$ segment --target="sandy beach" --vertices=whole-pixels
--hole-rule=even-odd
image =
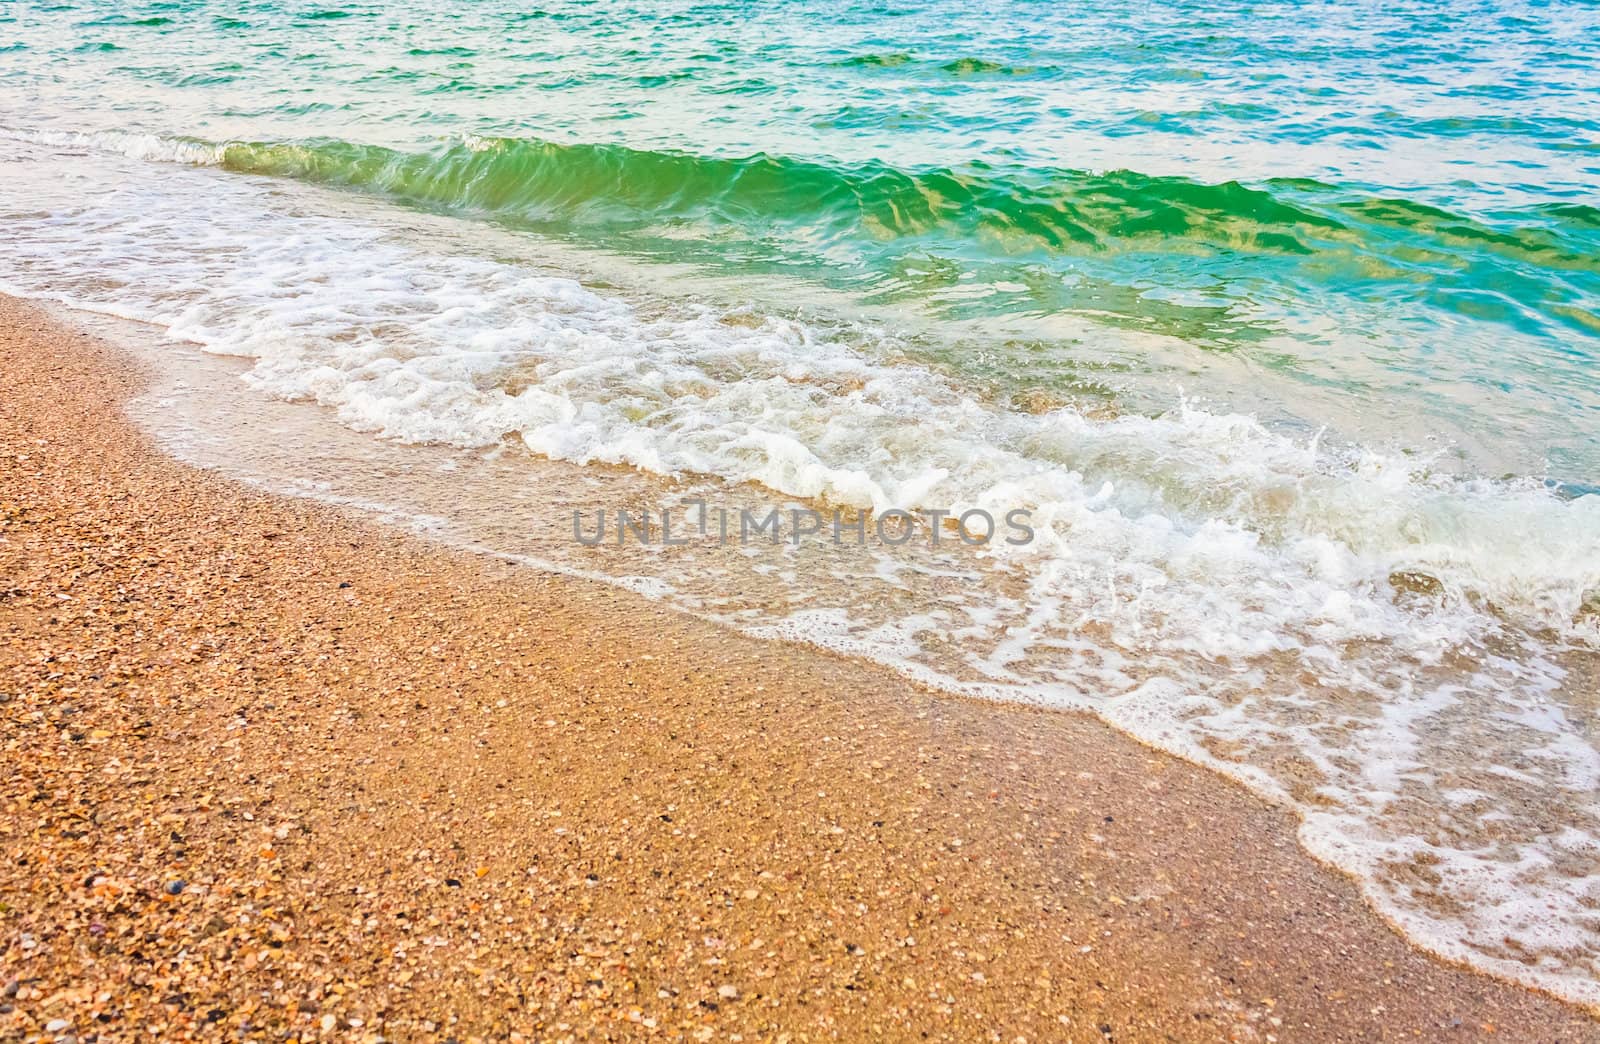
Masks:
[[[1142,747],[1086,716],[952,698],[874,667],[799,647],[744,638],[617,590],[436,547],[313,503],[272,497],[163,458],[120,411],[142,378],[116,348],[10,299],[0,301],[0,731],[5,767],[0,824],[0,1039],[773,1040],[1145,1041],[1600,1040],[1592,1017],[1547,997],[1449,966],[1412,949],[1364,905],[1353,883],[1312,862],[1295,844],[1295,820],[1212,774]]]

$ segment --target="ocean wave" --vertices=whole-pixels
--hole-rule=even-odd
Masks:
[[[608,144],[565,144],[530,138],[467,137],[415,152],[332,139],[274,142],[212,141],[120,132],[45,132],[34,139],[109,147],[139,158],[214,165],[239,172],[353,187],[414,202],[508,218],[640,224],[686,219],[755,226],[801,225],[830,234],[902,239],[943,231],[1021,249],[1088,252],[1154,240],[1180,251],[1185,245],[1296,255],[1352,253],[1374,245],[1374,230],[1405,231],[1411,237],[1396,254],[1394,273],[1418,272],[1460,257],[1463,246],[1529,265],[1600,274],[1596,211],[1586,204],[1551,204],[1504,212],[1494,224],[1415,201],[1366,194],[1308,179],[1275,179],[1256,185],[1148,175],[1128,170],[1002,170],[979,162],[963,168],[902,169],[881,162],[841,165],[763,154],[736,158],[638,149]]]

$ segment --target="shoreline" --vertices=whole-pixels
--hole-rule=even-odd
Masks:
[[[319,504],[266,494],[163,457],[120,409],[143,379],[119,350],[22,302],[0,296],[0,347],[10,392],[0,404],[0,604],[6,879],[0,908],[2,1036],[193,1036],[510,1039],[856,1039],[1201,1040],[1472,1039],[1499,1031],[1532,1040],[1600,1040],[1600,1023],[1550,997],[1443,963],[1412,948],[1365,905],[1355,885],[1298,848],[1295,819],[1211,772],[1146,748],[1087,715],[973,700],[926,689],[883,667],[737,634],[618,589],[436,546]]]

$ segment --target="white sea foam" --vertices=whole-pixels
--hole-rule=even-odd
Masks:
[[[882,560],[863,579],[883,604],[820,604],[788,618],[737,618],[740,625],[876,658],[964,691],[1087,707],[1145,740],[1216,767],[1302,810],[1307,849],[1358,876],[1376,903],[1413,937],[1442,954],[1600,1005],[1597,756],[1565,658],[1600,644],[1596,614],[1583,607],[1600,587],[1600,496],[1562,500],[1534,481],[1466,480],[1431,473],[1425,461],[1287,437],[1252,420],[1179,401],[1162,416],[1091,417],[1067,408],[1037,415],[1007,411],[938,370],[895,362],[890,338],[844,340],[810,324],[676,304],[652,311],[513,264],[425,247],[370,222],[305,212],[275,184],[198,169],[73,167],[61,149],[110,146],[128,158],[209,162],[187,144],[125,135],[35,140],[39,172],[24,193],[0,192],[0,289],[157,324],[175,337],[254,361],[247,380],[270,394],[322,403],[346,425],[393,440],[490,447],[511,434],[539,454],[580,464],[622,464],[659,474],[760,484],[787,495],[858,507],[1030,509],[1038,540],[979,559],[976,582],[919,602],[899,563]],[[693,584],[630,573],[612,579],[669,601]],[[793,569],[771,579],[801,590],[811,578]]]
[[[0,138],[21,144],[43,145],[64,152],[83,150],[116,153],[132,159],[214,166],[221,164],[225,145],[143,132],[107,129],[92,131],[58,130],[30,128],[0,128]]]

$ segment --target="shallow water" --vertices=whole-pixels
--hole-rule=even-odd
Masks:
[[[1581,4],[1260,5],[1222,13],[1181,5],[936,4],[907,9],[789,3],[404,7],[398,5],[12,4],[0,20],[0,289],[140,322],[166,336],[173,378],[208,390],[167,396],[146,417],[182,455],[278,487],[424,521],[435,534],[615,581],[760,634],[819,642],[973,693],[1088,708],[1143,739],[1212,765],[1301,810],[1308,849],[1358,876],[1377,906],[1423,946],[1572,998],[1600,1004],[1600,763],[1594,659],[1600,646],[1600,277],[1600,10]],[[587,547],[572,538],[571,512],[680,509],[699,498],[726,509],[1028,511],[1033,541],[971,548],[947,527],[921,527],[905,546],[877,541]],[[239,358],[236,374],[196,366],[180,343]]]

